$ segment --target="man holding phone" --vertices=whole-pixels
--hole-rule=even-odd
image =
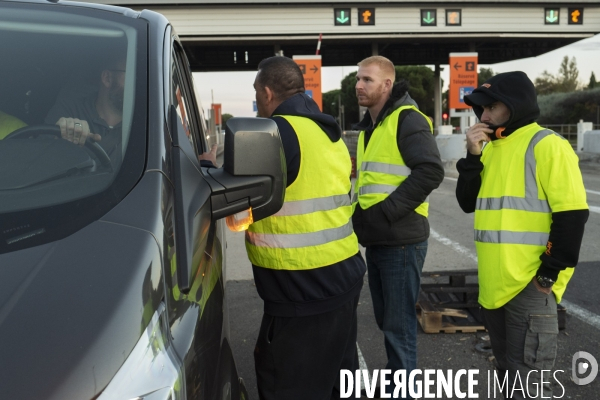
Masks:
[[[584,187],[577,156],[568,141],[556,133],[542,127],[535,122],[540,115],[534,85],[524,72],[516,71],[495,75],[464,98],[481,122],[474,125],[467,131],[467,156],[456,163],[459,173],[456,194],[460,207],[467,213],[474,212],[475,242],[478,256],[479,298],[501,379],[508,375],[508,388],[527,386],[505,394],[505,398],[528,398],[526,393],[542,392],[541,397],[552,398],[552,388],[539,372],[552,369],[556,358],[558,329],[557,308],[577,263],[585,224],[589,214]]]

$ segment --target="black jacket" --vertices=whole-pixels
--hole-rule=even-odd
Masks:
[[[337,308],[359,295],[367,267],[357,247],[357,253],[345,260],[328,266],[304,271],[282,270],[274,270],[253,265],[254,277],[258,293],[264,301],[264,313],[279,317],[299,317],[324,313]],[[321,112],[315,102],[303,93],[294,95],[286,100],[274,111],[272,119],[276,122],[280,132],[287,164],[287,186],[291,185],[297,178],[302,158],[298,138],[301,132],[295,132],[291,125],[282,117],[276,117],[279,115],[307,117],[317,123],[333,143],[341,139],[341,129],[332,117]]]
[[[510,116],[504,127],[503,136],[508,136],[518,129],[535,121],[539,116],[539,109],[537,103],[537,98],[533,84],[523,72],[509,72],[496,75],[474,90],[472,95],[465,96],[465,102],[473,107],[475,113],[479,119],[483,112],[483,108],[477,104],[479,100],[487,96],[506,105],[510,111]],[[560,271],[577,264],[585,223],[589,215],[589,210],[575,210],[553,213],[549,242],[552,243],[551,250],[540,255],[541,264],[538,270],[538,275],[556,280]],[[484,167],[481,161],[481,155],[475,155],[467,153],[466,157],[457,162],[457,169],[459,173],[456,190],[456,196],[459,204],[464,212],[470,213],[475,211],[477,198],[481,185],[481,172]],[[491,140],[503,140],[495,137],[491,136]]]
[[[429,237],[430,230],[428,219],[414,211],[444,179],[444,170],[435,139],[424,116],[415,111],[406,110],[400,113],[397,134],[397,145],[406,165],[411,169],[411,174],[402,182],[400,186],[383,201],[365,210],[358,205],[353,216],[353,227],[362,246],[377,245],[397,246],[422,242]],[[395,85],[389,100],[383,108],[374,125],[368,112],[360,123],[354,128],[365,131],[365,148],[374,131],[393,111],[402,106],[416,104],[407,92],[408,86],[402,82]]]

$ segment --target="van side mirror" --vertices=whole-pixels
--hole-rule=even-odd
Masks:
[[[262,118],[238,118],[230,118],[226,124],[226,129],[224,145],[224,164],[222,168],[208,170],[209,175],[216,181],[217,185],[211,182],[212,192],[211,198],[212,206],[212,219],[217,220],[251,208],[254,222],[263,219],[279,211],[283,204],[285,193],[287,173],[285,155],[277,126],[273,120]]]

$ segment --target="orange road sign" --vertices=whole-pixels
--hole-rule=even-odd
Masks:
[[[477,70],[478,57],[477,53],[450,53],[449,63],[450,71],[449,94],[449,109],[468,109],[470,107],[464,103],[464,96],[470,94],[477,86],[477,79],[478,75]]]
[[[322,111],[322,99],[321,76],[321,55],[302,55],[300,56],[293,56],[293,60],[297,63],[301,70],[304,77],[306,94],[310,96],[317,104]]]
[[[368,9],[361,14],[363,18],[363,22],[368,23],[370,22],[370,18],[372,14]]]
[[[358,9],[359,19],[359,25],[375,25],[375,8],[360,8]]]
[[[461,24],[461,10],[446,10],[446,25],[451,26],[460,26]]]
[[[221,104],[217,104],[213,103],[211,106],[214,111],[215,124],[217,125],[221,125],[222,121],[221,122],[222,116],[222,108]]]
[[[583,23],[583,13],[584,9],[582,8],[570,8],[568,9],[569,13],[569,19],[568,24],[571,25],[575,24],[580,25],[584,24]]]

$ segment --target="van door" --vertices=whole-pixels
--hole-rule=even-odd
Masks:
[[[203,177],[203,172],[197,156],[206,150],[206,140],[201,129],[188,62],[182,49],[177,41],[173,39],[170,64],[170,90],[168,94],[169,111],[168,122],[173,145],[171,149],[172,171],[172,180],[174,187],[172,227],[173,237],[172,258],[170,262],[171,297],[169,301],[169,319],[175,348],[182,359],[185,369],[187,398],[208,398],[215,390],[216,367],[219,361],[223,324],[223,292],[222,273],[223,247],[216,234],[216,227],[220,222],[213,223],[211,217],[210,187]]]

